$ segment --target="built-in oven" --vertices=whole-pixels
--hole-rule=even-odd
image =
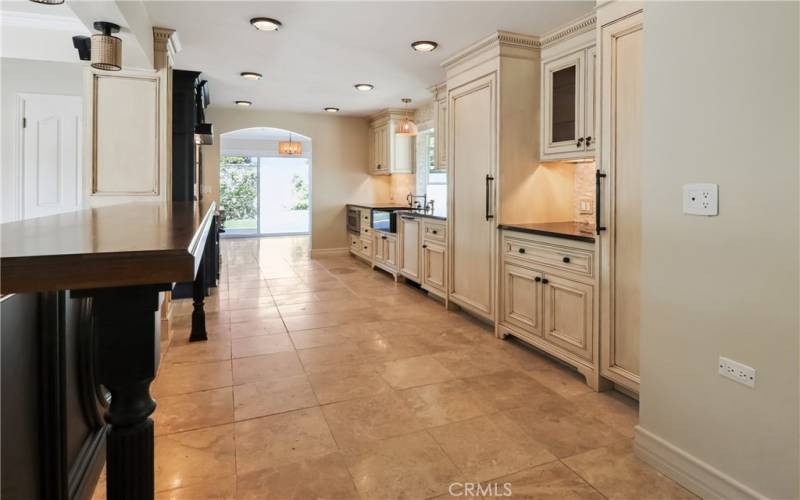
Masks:
[[[347,231],[354,233],[360,233],[361,227],[361,211],[357,208],[347,207]]]
[[[397,214],[396,210],[372,209],[372,227],[377,230],[393,233],[397,233]]]

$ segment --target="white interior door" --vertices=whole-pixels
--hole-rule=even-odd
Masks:
[[[22,204],[22,218],[33,218],[76,210],[81,206],[80,190],[81,120],[81,97],[68,96],[25,94],[20,96],[23,117],[22,146]]]

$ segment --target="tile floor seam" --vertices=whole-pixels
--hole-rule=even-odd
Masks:
[[[587,484],[600,495],[605,498],[610,500],[610,497],[601,491],[592,483],[586,478],[577,470],[569,466],[570,465],[563,460],[594,450],[586,450],[588,451],[573,455],[570,457],[559,458],[558,461],[577,476],[584,482]],[[599,447],[597,449],[606,448],[604,447]]]

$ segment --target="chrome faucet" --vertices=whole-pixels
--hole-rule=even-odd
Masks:
[[[425,195],[417,196],[412,193],[409,193],[406,198],[408,203],[409,207],[413,209],[426,209],[427,205],[427,196]]]

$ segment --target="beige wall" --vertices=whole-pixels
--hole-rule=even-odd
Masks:
[[[799,255],[798,120],[799,3],[657,2],[645,4],[642,190],[641,399],[640,426],[768,498],[783,499],[798,498],[798,397],[800,376],[798,354]],[[681,185],[691,182],[719,183],[720,208],[718,217],[689,216],[681,214]],[[721,354],[757,368],[757,381],[754,390],[717,375],[717,359]]]
[[[206,119],[213,124],[215,134],[214,145],[203,147],[203,184],[209,190],[204,196],[219,200],[219,135],[234,130],[255,127],[274,127],[293,131],[311,138],[312,142],[311,214],[312,222],[312,248],[316,250],[340,248],[347,248],[345,204],[353,202],[387,201],[389,191],[389,180],[383,177],[375,177],[367,174],[368,136],[368,122],[366,118],[337,116],[309,113],[298,113],[241,109],[220,109],[210,108]]]

